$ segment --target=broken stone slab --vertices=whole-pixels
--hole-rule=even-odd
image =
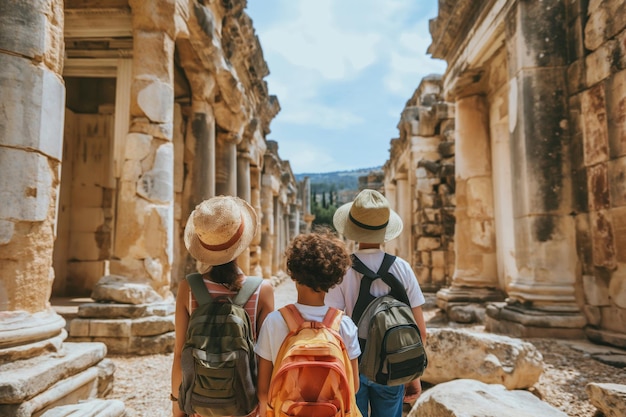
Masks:
[[[151,316],[166,316],[174,314],[175,308],[175,304],[170,302],[163,303],[141,304],[101,303],[87,303],[79,305],[78,310],[78,317],[83,318],[135,318]]]
[[[175,331],[161,334],[162,335],[137,337],[138,336],[124,337],[71,337],[72,342],[100,342],[106,344],[109,354],[133,354],[142,355],[172,353],[175,341]]]
[[[54,384],[35,396],[23,402],[15,404],[0,404],[0,416],[23,417],[31,417],[34,415],[39,415],[49,409],[69,403],[74,403],[84,400],[97,397],[101,383],[100,378],[104,370],[98,366],[93,366],[79,372],[67,374]]]
[[[70,322],[70,335],[73,337],[103,337],[130,338],[134,336],[152,336],[166,333],[174,330],[174,315],[168,316],[160,316],[144,317],[133,320],[129,319],[75,319]]]
[[[543,371],[543,357],[534,345],[523,340],[495,334],[475,332],[464,329],[438,328],[429,328],[428,339],[426,346],[429,364],[421,379],[431,384],[439,384],[456,379],[471,379],[487,383],[503,384],[507,389],[529,388],[537,382]]]
[[[105,302],[115,302],[125,304],[146,304],[163,302],[163,298],[155,291],[147,280],[140,281],[136,280],[131,280],[125,277],[117,275],[105,275],[97,282],[92,291],[91,298],[96,301]]]
[[[63,317],[59,315],[51,308],[46,310],[32,314],[25,311],[6,311],[0,312],[0,348],[12,347],[21,344],[27,344],[40,341],[60,335],[65,327],[65,321]]]
[[[119,400],[112,400],[92,399],[75,404],[59,406],[60,407],[55,407],[43,413],[40,417],[122,417],[126,415],[125,404]]]
[[[18,404],[35,397],[70,375],[76,374],[95,365],[106,357],[107,349],[103,343],[82,343],[78,344],[65,342],[62,351],[28,359],[5,364],[0,369],[0,404]],[[0,415],[11,415],[1,413]]]
[[[607,417],[621,417],[626,416],[626,385],[607,383],[589,383],[586,387],[586,392],[592,405],[593,405]]]
[[[508,390],[502,384],[487,384],[479,381],[466,379],[459,379],[437,385],[423,392],[413,406],[407,417],[437,417],[441,416],[454,417],[534,417],[538,416],[545,417],[567,417],[567,414],[542,401],[526,390]]]
[[[581,352],[586,356],[598,361],[617,368],[626,368],[626,350],[618,348],[613,346],[599,345],[586,340],[560,340],[559,344]]]

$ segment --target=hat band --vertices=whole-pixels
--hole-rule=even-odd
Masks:
[[[240,225],[238,229],[232,237],[226,242],[221,244],[215,245],[209,245],[205,243],[200,239],[198,237],[198,240],[203,248],[212,251],[222,251],[230,248],[236,242],[240,239],[242,235],[244,230],[244,224],[242,216]]]
[[[377,226],[373,226],[364,224],[358,221],[349,213],[349,219],[356,225],[364,229],[371,230],[379,230],[383,229],[387,226],[389,222],[387,220],[384,224]]]

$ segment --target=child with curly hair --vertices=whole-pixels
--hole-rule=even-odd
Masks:
[[[297,298],[295,306],[305,320],[322,322],[330,307],[324,304],[325,296],[329,289],[340,283],[347,270],[351,267],[350,255],[343,241],[326,229],[318,229],[312,233],[296,236],[286,251],[286,261],[287,271],[296,284]],[[278,352],[289,331],[287,324],[278,310],[269,314],[262,326],[256,344],[255,351],[259,359],[257,393],[259,399],[260,415],[265,417],[271,376]],[[349,316],[342,315],[339,332],[344,342],[350,360],[355,390],[359,388],[358,362],[360,351],[356,326]]]

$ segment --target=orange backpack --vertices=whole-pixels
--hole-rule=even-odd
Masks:
[[[291,304],[279,309],[289,328],[290,332],[283,342],[276,358],[269,387],[267,417],[284,417],[288,416],[309,417],[362,417],[356,405],[355,390],[351,363],[343,341],[339,333],[340,324],[343,313],[335,308],[330,308],[324,318],[323,322],[305,321],[295,306]]]

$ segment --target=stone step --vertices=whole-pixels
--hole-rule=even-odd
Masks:
[[[101,343],[64,343],[61,351],[28,359],[5,364],[0,369],[0,404],[19,404],[36,396],[45,391],[60,381],[77,374],[99,363],[106,355],[106,346]]]
[[[94,399],[81,402],[77,404],[66,405],[55,407],[41,414],[40,417],[122,417],[126,416],[126,412],[124,402],[117,400],[110,400]]]

